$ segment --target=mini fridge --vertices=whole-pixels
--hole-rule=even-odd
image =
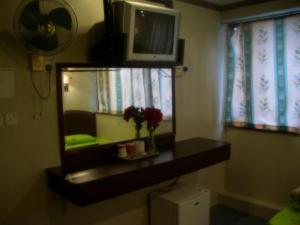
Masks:
[[[210,190],[196,186],[184,184],[176,184],[171,190],[163,191],[158,191],[151,193],[150,208],[151,225],[209,225],[210,194]]]

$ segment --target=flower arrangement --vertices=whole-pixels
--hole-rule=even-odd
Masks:
[[[153,154],[157,153],[154,136],[154,132],[155,130],[159,125],[159,124],[163,117],[161,110],[153,107],[148,107],[145,109],[137,107],[131,106],[127,108],[126,108],[124,112],[124,120],[129,121],[132,117],[135,124],[136,134],[136,138],[139,139],[140,137],[140,131],[142,127],[144,121],[146,121],[149,134],[148,145],[149,154]]]
[[[142,127],[142,123],[143,123],[145,119],[144,118],[144,109],[142,108],[131,106],[130,106],[126,108],[124,112],[124,117],[122,118],[128,122],[132,117],[135,124],[136,134],[136,138],[139,139],[140,137],[140,131]]]
[[[158,109],[153,107],[149,107],[145,109],[144,114],[145,121],[147,122],[147,128],[149,132],[149,136],[148,143],[149,153],[157,153],[156,145],[155,144],[154,133],[155,129],[159,126],[159,124],[162,119],[163,115],[161,111],[161,110]]]
[[[161,110],[158,109],[153,107],[149,107],[145,109],[144,114],[145,121],[147,122],[147,127],[149,131],[153,131],[157,128],[159,124],[162,119],[163,114],[162,114]]]

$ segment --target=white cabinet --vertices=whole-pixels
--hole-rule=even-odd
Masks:
[[[163,192],[164,191],[158,191],[151,194],[151,216],[151,225],[209,225],[209,219],[210,197],[210,191],[206,189],[195,186],[183,184],[179,184],[174,186],[171,190]]]

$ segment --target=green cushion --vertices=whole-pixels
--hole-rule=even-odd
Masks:
[[[298,211],[294,209],[291,207],[287,207],[282,210],[273,217],[270,219],[269,223],[272,225],[299,225],[300,223],[300,211]]]
[[[89,142],[93,142],[96,141],[96,137],[90,136],[92,135],[84,134],[77,134],[75,135],[69,135],[65,136],[65,144],[68,145],[75,145]]]
[[[79,148],[92,146],[93,145],[101,145],[105,144],[112,143],[112,142],[113,141],[106,138],[102,138],[98,137],[97,136],[96,141],[91,142],[87,142],[79,144],[71,145],[65,145],[65,149],[66,151],[75,150]]]

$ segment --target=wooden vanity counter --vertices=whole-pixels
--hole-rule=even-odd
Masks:
[[[98,167],[80,171],[64,175],[61,167],[55,167],[46,169],[50,188],[75,204],[79,206],[83,206],[116,196],[159,183],[163,181],[183,175],[224,161],[230,159],[230,144],[225,142],[218,141],[200,138],[193,138],[187,140],[176,142],[175,145],[164,149],[160,149],[160,155],[155,157],[133,162],[126,162],[113,158],[109,159],[107,163]]]

